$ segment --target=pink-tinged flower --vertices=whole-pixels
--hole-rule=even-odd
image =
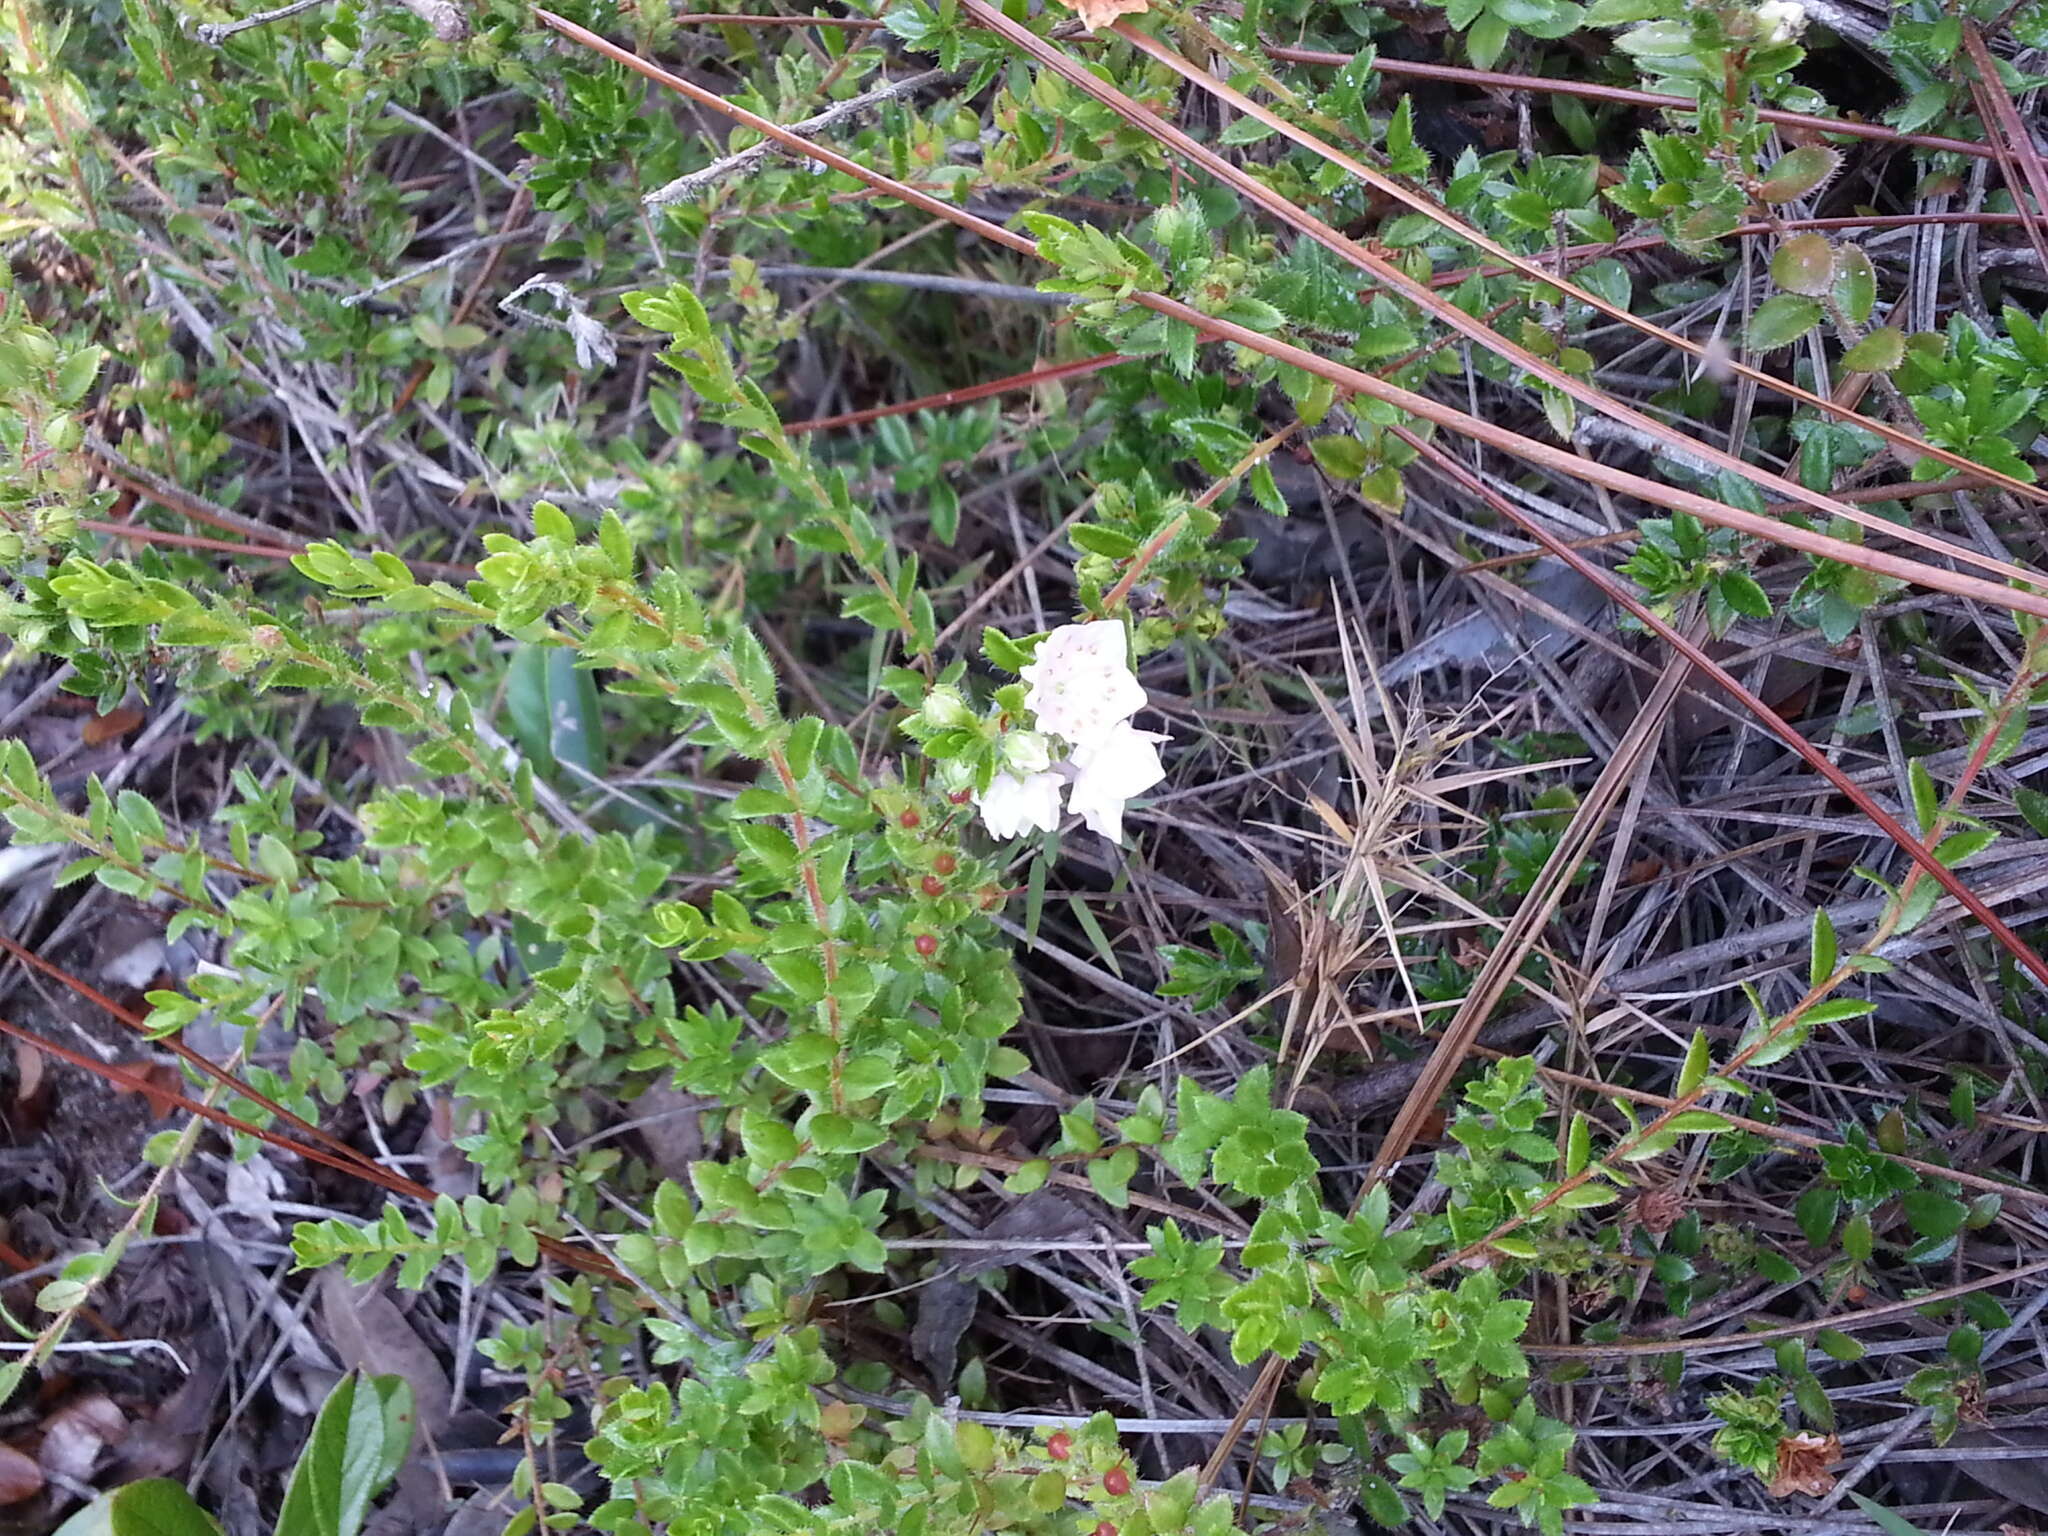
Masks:
[[[1138,730],[1121,719],[1089,747],[1077,749],[1070,761],[1075,774],[1067,809],[1080,816],[1089,828],[1113,842],[1122,843],[1122,817],[1126,802],[1160,783],[1166,775],[1155,744],[1171,739],[1164,734]]]
[[[1061,736],[1078,751],[1101,740],[1146,704],[1144,689],[1129,667],[1124,627],[1112,620],[1059,627],[1039,643],[1034,660],[1021,670],[1028,687],[1026,699],[1040,729]]]
[[[992,836],[1005,839],[1014,838],[1029,830],[1050,831],[1057,827],[1060,815],[1061,774],[1049,771],[1042,771],[1020,777],[1006,772],[997,774],[986,793],[976,799],[985,826]]]

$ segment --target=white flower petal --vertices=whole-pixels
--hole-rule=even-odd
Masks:
[[[1126,721],[1119,722],[1086,750],[1077,750],[1072,760],[1075,776],[1068,809],[1081,816],[1090,829],[1115,842],[1122,842],[1122,815],[1126,802],[1161,782],[1166,775],[1155,744],[1170,739],[1163,734],[1137,730]]]
[[[1112,620],[1057,628],[1040,643],[1035,658],[1020,673],[1028,685],[1027,702],[1040,729],[1055,733],[1078,747],[1099,741],[1109,730],[1145,705],[1145,692],[1127,663],[1127,646],[1122,626]]]
[[[1060,794],[1064,781],[1059,773],[1044,771],[1021,777],[1007,773],[998,773],[985,794],[976,799],[984,823],[991,835],[1004,839],[1017,837],[1027,830],[1048,831],[1057,827],[1060,815]]]

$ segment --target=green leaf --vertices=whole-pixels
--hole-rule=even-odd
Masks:
[[[1785,346],[1805,335],[1822,317],[1821,306],[1811,298],[1791,293],[1783,293],[1771,297],[1758,306],[1749,323],[1748,340],[1757,350],[1768,351]]]
[[[1819,989],[1836,969],[1839,951],[1836,931],[1830,917],[1825,909],[1816,909],[1812,922],[1810,937],[1809,984],[1811,989]]]
[[[1767,203],[1783,203],[1807,195],[1833,174],[1842,159],[1838,151],[1822,146],[1802,146],[1791,151],[1776,162],[1758,188],[1758,195]]]
[[[540,774],[552,777],[558,763],[567,762],[595,778],[599,770],[599,744],[602,739],[601,714],[592,673],[576,666],[576,653],[561,646],[516,644],[506,673],[505,704],[513,738]]]
[[[1677,1080],[1676,1096],[1680,1098],[1689,1097],[1705,1079],[1711,1067],[1709,1044],[1703,1029],[1696,1029]]]
[[[1899,366],[1905,355],[1905,337],[1898,331],[1887,328],[1873,331],[1844,354],[1842,364],[1846,371],[1888,373]]]
[[[1923,760],[1916,758],[1908,762],[1908,781],[1918,827],[1923,836],[1931,834],[1939,818],[1939,794]]]
[[[221,1536],[221,1526],[192,1499],[181,1483],[169,1479],[155,1478],[123,1485],[98,1496],[57,1528],[56,1536]]]
[[[1574,1210],[1593,1208],[1613,1203],[1617,1197],[1615,1191],[1604,1185],[1589,1183],[1565,1191],[1557,1198],[1557,1204],[1562,1208]]]
[[[1108,1204],[1117,1209],[1125,1209],[1129,1203],[1129,1182],[1137,1171],[1139,1159],[1135,1147],[1121,1147],[1107,1158],[1092,1159],[1086,1166],[1087,1176],[1096,1193]]]
[[[1575,1113],[1568,1131],[1564,1171],[1567,1178],[1576,1176],[1586,1168],[1591,1161],[1590,1144],[1590,1123],[1584,1113]]]
[[[1069,536],[1074,545],[1085,552],[1113,559],[1126,559],[1137,551],[1137,542],[1127,534],[1098,525],[1084,523],[1073,526],[1069,531]]]
[[[290,1480],[276,1526],[276,1536],[357,1536],[372,1500],[387,1487],[409,1453],[416,1423],[412,1389],[402,1378],[390,1375],[366,1378],[354,1373],[343,1378],[324,1404]]]
[[[1770,265],[1771,277],[1778,287],[1790,293],[1816,298],[1826,295],[1834,283],[1836,259],[1834,248],[1824,234],[1807,233],[1793,236],[1784,241],[1773,254]]]
[[[1850,1497],[1860,1510],[1889,1536],[1930,1536],[1927,1532],[1863,1495],[1852,1491]]]
[[[1996,829],[1979,827],[1956,832],[1944,839],[1932,850],[1936,860],[1946,868],[1954,869],[1981,852],[2000,836]]]
[[[1810,1245],[1820,1247],[1832,1236],[1840,1208],[1840,1193],[1829,1185],[1816,1185],[1805,1192],[1795,1206],[1795,1219]]]
[[[1838,246],[1835,251],[1833,294],[1837,305],[1852,325],[1860,326],[1869,320],[1876,298],[1876,277],[1873,265],[1861,247],[1852,243]]]
[[[1875,1003],[1865,999],[1830,999],[1814,1006],[1803,1017],[1802,1023],[1809,1028],[1821,1025],[1865,1016],[1875,1010]]]
[[[1365,471],[1370,461],[1366,446],[1355,438],[1340,436],[1325,436],[1311,440],[1310,451],[1318,466],[1335,479],[1356,481]]]
[[[1694,1109],[1682,1111],[1672,1117],[1665,1129],[1681,1134],[1719,1134],[1734,1129],[1733,1123],[1724,1116],[1714,1112]]]
[[[2029,826],[2042,837],[2048,838],[2048,794],[2019,786],[2014,792],[2015,807]]]
[[[1029,1194],[1044,1186],[1051,1173],[1051,1163],[1045,1159],[1033,1159],[1023,1163],[1003,1181],[1005,1189],[1012,1194],[1021,1195]]]
[[[1723,573],[1715,584],[1720,597],[1735,614],[1752,619],[1769,619],[1772,611],[1769,599],[1760,584],[1745,570],[1736,569]]]
[[[1815,1337],[1815,1344],[1832,1359],[1846,1363],[1853,1362],[1863,1357],[1866,1352],[1864,1346],[1856,1339],[1836,1329],[1822,1328]]]

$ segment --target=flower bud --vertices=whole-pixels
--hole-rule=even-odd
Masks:
[[[1047,770],[1051,762],[1050,744],[1040,732],[1019,730],[1007,733],[1002,740],[1003,763],[1009,772],[1021,778]]]
[[[931,689],[926,696],[921,711],[924,722],[933,728],[941,730],[966,728],[975,724],[975,717],[958,690],[945,684]]]

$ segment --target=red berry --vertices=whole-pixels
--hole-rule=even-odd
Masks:
[[[906,829],[913,829],[921,825],[922,818],[919,812],[914,809],[907,809],[899,816],[899,825]]]
[[[958,805],[965,805],[971,798],[972,791],[964,788],[953,792],[948,797],[951,804]]]
[[[1104,1492],[1113,1497],[1120,1497],[1130,1493],[1132,1484],[1129,1473],[1122,1465],[1110,1468],[1104,1475],[1102,1484]]]
[[[929,933],[921,933],[916,935],[913,941],[914,948],[919,955],[928,958],[936,954],[939,944],[937,937]]]
[[[1072,1439],[1069,1433],[1063,1430],[1053,1433],[1048,1439],[1046,1448],[1049,1456],[1056,1461],[1064,1461],[1070,1458],[1072,1449]]]
[[[1094,1531],[1092,1536],[1118,1536],[1118,1528],[1112,1521],[1104,1520],[1099,1522]]]
[[[941,897],[945,891],[945,883],[935,875],[928,874],[922,878],[921,887],[925,895],[932,898]]]
[[[957,870],[957,859],[952,853],[941,853],[933,859],[933,871],[940,876],[950,876]]]

